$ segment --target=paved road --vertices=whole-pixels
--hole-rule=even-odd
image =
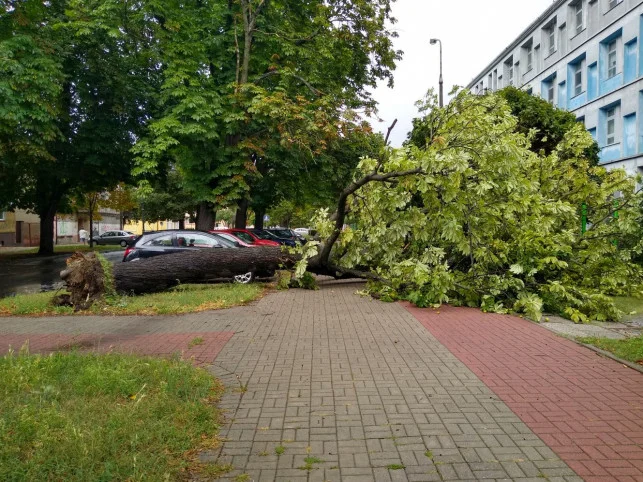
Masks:
[[[65,261],[70,254],[41,257],[35,256],[13,257],[0,257],[0,298],[21,293],[34,293],[58,289],[62,284],[59,275],[60,271],[65,268]],[[112,262],[122,261],[123,251],[111,251],[101,253]]]
[[[221,403],[228,419],[220,434],[226,439],[221,448],[203,455],[204,460],[233,463],[230,478],[247,473],[251,480],[414,481],[490,479],[572,481],[583,480],[643,481],[643,374],[596,355],[525,320],[464,309],[416,310],[401,304],[386,304],[356,295],[359,284],[331,283],[314,292],[297,290],[275,293],[250,306],[178,317],[132,317],[0,318],[0,352],[29,340],[33,351],[97,346],[151,354],[183,353],[211,369],[228,387]],[[189,349],[189,340],[200,335],[206,343]]]

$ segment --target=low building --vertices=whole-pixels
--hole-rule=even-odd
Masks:
[[[16,210],[14,211],[0,211],[0,246],[38,246],[40,238],[40,217],[34,214],[31,214],[24,210]]]
[[[572,112],[582,121],[601,149],[599,162],[609,168],[623,167],[631,174],[643,173],[643,50],[639,44],[643,34],[643,0],[555,0],[551,6],[481,72],[467,85],[471,92],[480,94],[512,85],[542,97],[553,104]]]

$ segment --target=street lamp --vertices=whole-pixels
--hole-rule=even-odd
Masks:
[[[442,64],[442,48],[441,41],[438,39],[434,38],[429,40],[431,45],[435,45],[437,43],[439,44],[440,62],[440,66],[439,87],[439,106],[443,108],[443,87]]]

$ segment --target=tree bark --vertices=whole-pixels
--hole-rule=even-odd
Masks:
[[[39,248],[38,255],[50,255],[54,254],[54,220],[57,209],[57,203],[52,203],[39,212],[38,212],[40,219],[40,233]]]
[[[239,202],[235,217],[235,228],[245,229],[247,224],[247,218],[248,200],[244,199]]]
[[[257,229],[264,229],[264,216],[266,212],[266,209],[264,208],[255,207],[254,210],[255,215],[254,226]]]
[[[136,262],[118,263],[114,266],[113,273],[115,289],[119,292],[130,293],[143,293],[163,291],[179,284],[204,282],[224,278],[230,279],[234,276],[252,271],[259,275],[271,274],[281,266],[292,266],[296,260],[295,256],[284,253],[277,247],[259,247],[232,249],[221,248],[209,249],[199,249],[145,259]]]
[[[197,208],[196,227],[197,230],[205,231],[209,231],[214,229],[214,218],[213,205],[207,201],[203,201],[198,204]]]

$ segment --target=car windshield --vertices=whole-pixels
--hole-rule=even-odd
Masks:
[[[254,238],[253,240],[252,236],[247,233],[243,232],[234,232],[233,235],[239,238],[248,243],[254,243]]]
[[[270,233],[266,231],[258,230],[256,230],[252,232],[259,238],[265,240],[270,240],[274,239],[275,236]]]
[[[293,235],[287,230],[280,230],[276,229],[272,231],[275,234],[279,236],[286,237],[290,237]]]
[[[228,237],[218,233],[212,233],[211,235],[216,238],[219,243],[225,246],[230,247],[237,247],[235,240],[228,238]]]

